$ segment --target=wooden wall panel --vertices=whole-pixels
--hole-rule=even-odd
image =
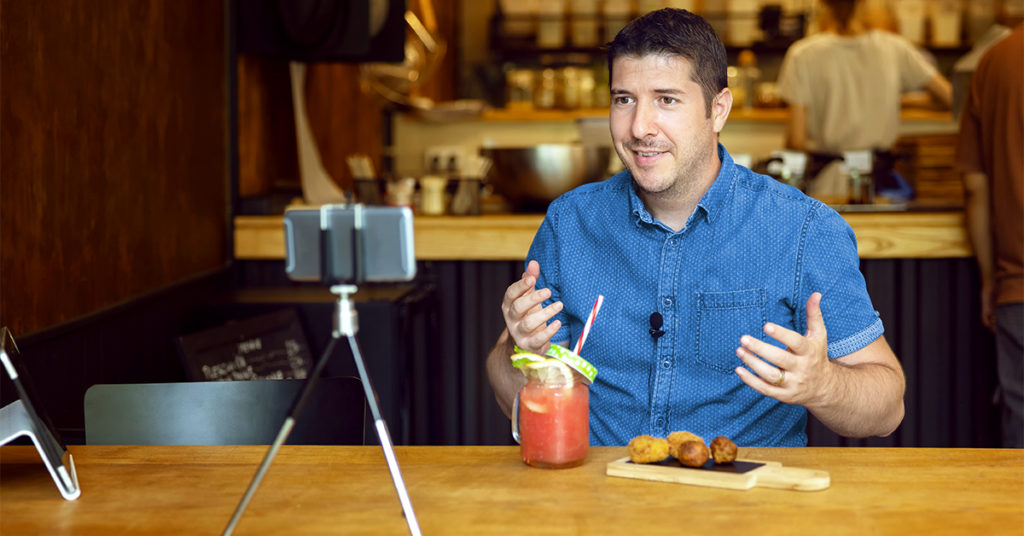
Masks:
[[[4,81],[0,108],[0,228],[0,321],[20,335],[83,316],[223,266],[227,262],[228,164],[225,4],[206,0],[161,1],[157,0],[51,0],[44,2],[5,1],[0,8],[0,70]]]
[[[333,179],[345,190],[353,189],[353,178],[347,165],[346,158],[354,154],[369,155],[378,173],[381,168],[381,157],[383,149],[384,100],[363,90],[359,80],[359,65],[348,63],[315,63],[308,66],[306,85],[306,101],[312,133],[318,145],[324,167]]]
[[[239,142],[239,195],[244,198],[257,197],[289,190],[299,179],[288,67],[285,60],[261,56],[241,55],[238,62]],[[395,107],[360,84],[359,63],[310,63],[307,69],[306,97],[311,129],[318,145],[324,167],[333,180],[343,189],[353,189],[353,180],[346,162],[347,157],[357,153],[369,155],[379,173],[384,165],[387,113]],[[433,2],[437,31],[447,46],[445,56],[433,74],[415,93],[438,102],[456,99],[458,52],[457,48],[458,2],[451,0]],[[422,15],[418,0],[407,0],[407,7]]]
[[[264,196],[299,188],[300,174],[298,165],[291,85],[287,60],[254,55],[240,55],[238,63],[238,84],[239,196],[245,198]],[[358,153],[369,155],[379,170],[383,146],[383,100],[366,93],[360,86],[358,65],[342,63],[314,63],[308,65],[306,72],[306,100],[311,130],[319,149],[323,165],[332,180],[343,189],[353,189],[353,180],[345,158]]]
[[[243,198],[268,195],[284,185],[297,189],[300,180],[298,167],[294,120],[292,112],[292,94],[287,60],[245,55],[239,55],[237,64],[238,82],[238,140],[239,162],[238,195]]]

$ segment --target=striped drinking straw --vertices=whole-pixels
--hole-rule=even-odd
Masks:
[[[584,343],[589,333],[598,312],[602,304],[604,299],[603,295],[599,295],[589,315],[582,332],[575,346],[573,352],[579,356]]]

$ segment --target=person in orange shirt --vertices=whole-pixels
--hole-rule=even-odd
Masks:
[[[980,61],[974,74],[961,118],[956,167],[962,174],[967,198],[966,211],[968,231],[980,271],[982,322],[996,334],[999,395],[1002,406],[1003,447],[1024,447],[1024,69],[1024,24],[1020,24],[1005,38],[990,48]]]

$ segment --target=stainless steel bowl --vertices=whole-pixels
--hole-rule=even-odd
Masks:
[[[612,149],[606,146],[585,146],[577,144],[547,144],[521,148],[505,148],[483,149],[482,154],[490,158],[493,164],[487,178],[497,193],[504,197],[516,211],[544,211],[549,203],[560,195],[584,183],[602,180],[610,176],[609,167]]]

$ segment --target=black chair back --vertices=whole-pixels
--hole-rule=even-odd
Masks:
[[[135,384],[97,384],[87,390],[84,401],[86,444],[163,445],[268,445],[273,442],[304,380],[252,380],[248,381],[225,381]],[[287,444],[338,445],[363,445],[365,440],[365,398],[360,381],[353,377],[320,378],[288,439]]]

